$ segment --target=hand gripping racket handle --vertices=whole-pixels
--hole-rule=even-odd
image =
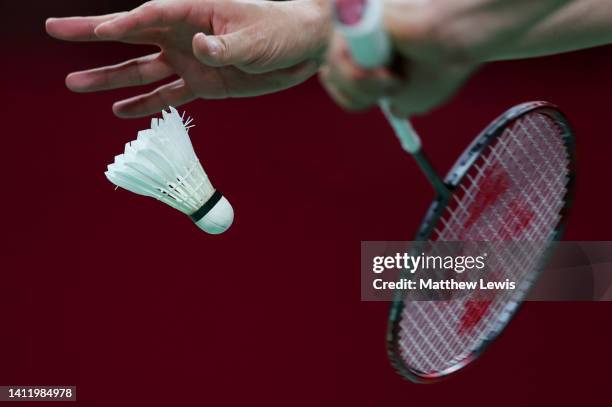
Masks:
[[[392,52],[390,40],[383,27],[383,7],[382,0],[334,0],[334,7],[336,24],[339,30],[344,36],[349,46],[354,61],[364,68],[369,69],[385,66],[391,62]],[[384,99],[378,103],[381,109],[390,123],[404,150],[415,155],[421,148],[421,140],[408,120],[396,117],[391,114],[388,101]]]

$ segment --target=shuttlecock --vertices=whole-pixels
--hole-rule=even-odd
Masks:
[[[228,229],[232,223],[234,215],[233,208],[227,199],[213,187],[193,149],[188,133],[192,119],[184,120],[172,106],[170,112],[162,111],[163,119],[152,118],[151,128],[138,132],[137,139],[126,144],[124,153],[115,157],[114,163],[109,165],[105,175],[113,184],[137,194],[153,197],[190,216],[198,227],[211,234],[219,234]]]

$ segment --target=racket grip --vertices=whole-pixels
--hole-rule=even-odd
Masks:
[[[383,20],[383,5],[382,0],[334,0],[334,11],[337,29],[342,33],[348,44],[353,60],[363,68],[370,69],[381,67],[390,64],[392,57],[392,50],[390,38],[384,29]],[[404,150],[412,154],[417,153],[421,147],[421,142],[419,137],[408,120],[396,117],[391,114],[387,100],[380,100],[379,105],[401,143]]]
[[[383,28],[383,9],[382,0],[334,0],[336,26],[343,35],[348,44],[353,60],[363,68],[370,69],[381,67],[391,63],[392,49],[389,37]]]

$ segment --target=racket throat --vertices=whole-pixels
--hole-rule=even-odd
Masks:
[[[451,192],[448,186],[438,174],[433,167],[427,157],[426,157],[423,152],[421,148],[420,150],[414,153],[413,156],[419,167],[433,187],[436,193],[442,198],[450,198]]]

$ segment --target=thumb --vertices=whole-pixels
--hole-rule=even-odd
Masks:
[[[202,33],[197,33],[193,38],[192,45],[194,56],[201,62],[209,66],[216,67],[231,65],[236,65],[238,66],[247,65],[252,61],[253,47],[251,43],[242,36],[240,32],[235,32],[228,34],[215,36]]]

